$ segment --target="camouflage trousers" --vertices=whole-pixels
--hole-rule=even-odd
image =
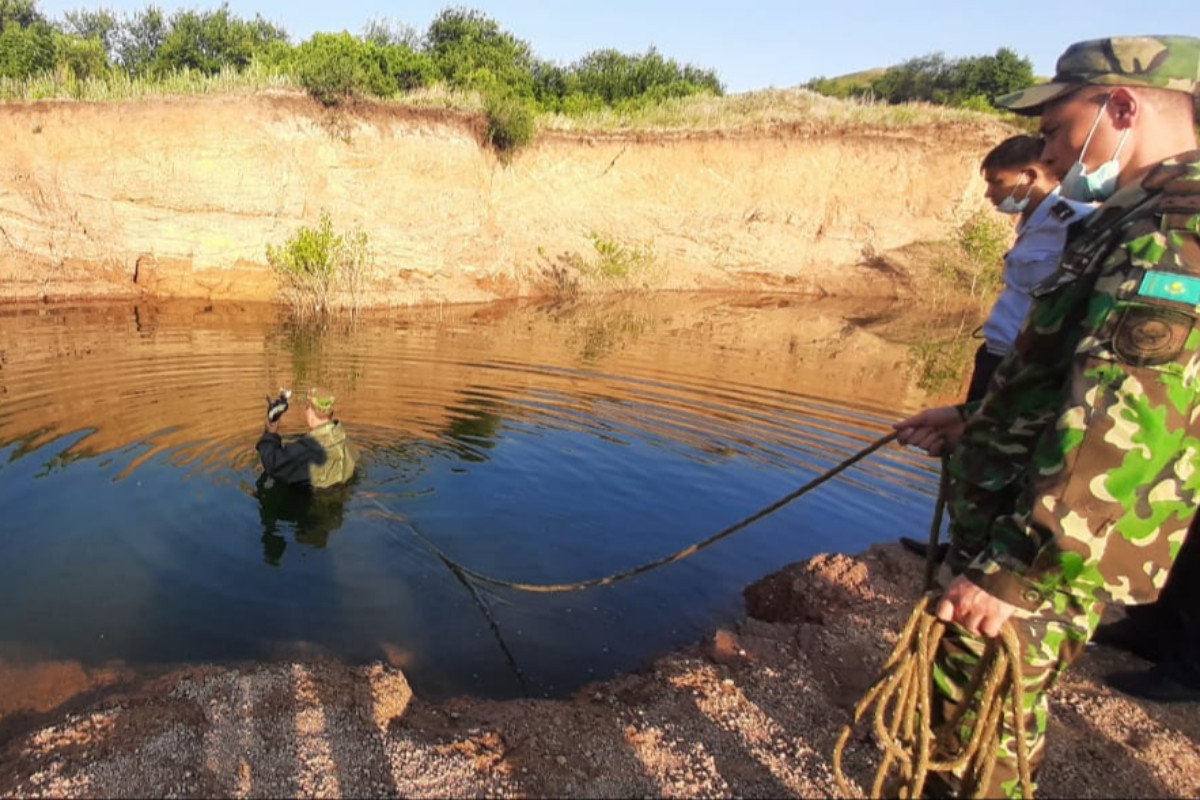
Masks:
[[[1035,781],[1043,756],[1048,717],[1048,693],[1068,666],[1080,655],[1099,622],[1102,605],[1060,593],[1034,613],[1018,611],[1012,619],[1021,648],[1024,706],[1019,713],[1023,716],[1027,747]],[[933,721],[935,730],[953,717],[960,704],[971,700],[964,695],[971,677],[984,654],[987,641],[952,623],[942,639],[933,665],[934,687]],[[1011,698],[1006,698],[997,763],[988,785],[984,787],[982,796],[990,798],[1019,797],[1021,792],[1016,751],[1016,731]],[[964,787],[974,786],[979,776],[958,774],[955,787],[938,781],[929,787],[932,795],[958,796]],[[947,731],[943,740],[951,751],[966,743],[975,720],[969,712],[959,731]]]

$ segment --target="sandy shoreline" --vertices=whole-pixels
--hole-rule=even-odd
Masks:
[[[644,671],[583,688],[572,699],[491,701],[465,697],[434,704],[413,696],[401,671],[379,663],[358,668],[327,662],[189,668],[158,675],[129,676],[116,671],[82,674],[65,667],[41,674],[44,686],[29,688],[30,673],[0,676],[0,797],[399,796],[581,797],[836,796],[830,756],[838,733],[863,690],[869,685],[918,595],[923,563],[890,544],[855,557],[823,555],[785,568],[746,590],[753,615],[695,645],[662,657]],[[1143,665],[1132,657],[1094,646],[1057,689],[1041,797],[1195,797],[1200,792],[1200,714],[1194,704],[1141,704],[1114,693],[1099,682],[1104,673]],[[869,783],[873,746],[860,740],[848,750],[847,769],[860,784]],[[21,699],[20,687],[43,698],[42,708]]]

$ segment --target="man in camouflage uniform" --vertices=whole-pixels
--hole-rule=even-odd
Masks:
[[[277,481],[293,485],[322,489],[350,481],[356,465],[355,452],[340,422],[334,419],[334,395],[323,389],[313,388],[306,397],[305,416],[309,430],[307,434],[285,446],[278,432],[279,418],[269,413],[264,431],[256,446],[266,473]]]
[[[1200,217],[1200,156],[1195,135],[1196,93],[1200,78],[1200,39],[1185,37],[1123,37],[1076,43],[1060,57],[1053,81],[998,99],[997,104],[1023,114],[1040,114],[1046,165],[1063,177],[1063,196],[1106,201],[1087,220],[1072,226],[1059,271],[1035,290],[1035,303],[1011,354],[1001,363],[979,407],[930,409],[898,424],[901,442],[924,447],[935,455],[950,449],[951,551],[947,562],[955,576],[938,604],[937,616],[951,624],[935,661],[936,717],[944,720],[962,701],[970,669],[1005,622],[1012,620],[1022,645],[1028,743],[1035,767],[1041,762],[1047,718],[1047,691],[1087,643],[1106,603],[1139,604],[1156,599],[1200,501]],[[996,770],[984,796],[1014,796],[1019,790],[1011,716]],[[965,789],[977,776],[961,775],[962,786],[939,787],[950,792]]]
[[[1161,702],[1200,702],[1200,514],[1194,516],[1185,541],[1177,556],[1166,584],[1155,603],[1128,607],[1126,616],[1119,621],[1100,626],[1090,642],[1130,651],[1154,663],[1152,668],[1117,672],[1105,676],[1105,684],[1133,697]]]

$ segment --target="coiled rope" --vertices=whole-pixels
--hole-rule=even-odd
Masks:
[[[876,440],[866,447],[800,487],[761,510],[697,543],[675,553],[631,569],[604,577],[566,584],[535,584],[511,581],[489,576],[461,565],[413,526],[411,522],[390,512],[376,499],[372,498],[387,517],[397,520],[422,541],[451,568],[472,579],[492,585],[533,593],[555,593],[572,592],[615,583],[682,560],[741,530],[772,513],[831,479],[846,469],[894,440],[898,434],[893,432]]]
[[[1006,622],[998,639],[990,639],[953,717],[934,730],[932,725],[933,703],[932,666],[946,626],[931,611],[938,595],[926,593],[911,615],[879,677],[855,707],[853,719],[841,732],[833,753],[835,777],[841,792],[850,797],[851,789],[842,769],[842,755],[851,735],[873,704],[874,735],[885,754],[876,772],[870,796],[879,798],[887,787],[889,796],[920,798],[930,774],[945,773],[951,786],[959,781],[954,775],[966,775],[965,796],[981,797],[994,773],[1000,745],[1000,732],[1006,698],[1011,700],[1014,713],[1017,763],[1022,795],[1032,799],[1033,787],[1025,730],[1024,701],[1019,643],[1011,622]],[[966,742],[951,750],[949,746],[973,709],[975,718]]]

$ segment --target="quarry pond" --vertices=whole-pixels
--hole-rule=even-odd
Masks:
[[[428,307],[364,314],[356,319],[302,325],[268,304],[191,302],[6,305],[0,309],[0,656],[9,666],[73,660],[87,666],[283,661],[319,655],[358,664],[378,660],[402,668],[419,696],[556,697],[637,666],[742,614],[742,588],[780,566],[826,552],[853,553],[901,534],[924,535],[933,506],[937,475],[931,460],[890,445],[811,493],[693,556],[613,585],[566,593],[531,593],[465,579],[460,567],[514,583],[561,584],[603,577],[670,555],[758,511],[889,433],[889,424],[925,404],[908,345],[894,333],[926,325],[893,305],[765,295],[672,294],[584,303],[513,303]],[[356,479],[337,492],[300,496],[264,482],[254,445],[262,429],[266,395],[324,384],[337,395],[338,414],[360,454]],[[303,432],[303,413],[295,408],[282,421],[285,439]]]

